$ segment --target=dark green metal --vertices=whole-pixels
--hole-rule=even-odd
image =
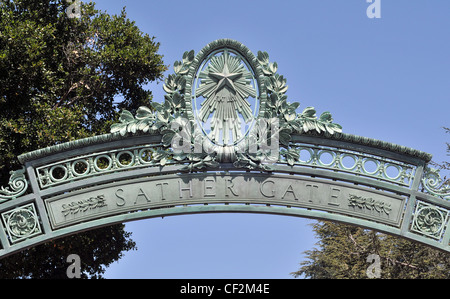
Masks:
[[[377,230],[423,243],[450,253],[450,190],[437,171],[429,166],[431,155],[417,150],[369,138],[343,133],[327,111],[317,118],[315,108],[309,107],[297,114],[298,103],[288,103],[286,79],[277,73],[278,65],[270,62],[267,53],[259,51],[256,57],[242,43],[226,39],[210,43],[195,56],[193,51],[185,52],[182,61],[174,63],[174,74],[167,78],[164,88],[167,94],[163,104],[154,104],[154,110],[142,106],[135,116],[124,110],[118,124],[112,126],[111,133],[53,146],[18,156],[24,168],[11,173],[9,185],[0,189],[0,258],[49,240],[106,225],[147,218],[198,213],[263,213],[337,221]],[[202,127],[208,116],[222,128],[227,127],[229,110],[233,110],[232,118],[240,117],[254,124],[241,134],[236,123],[229,127],[232,137],[222,137],[218,126],[209,131]],[[253,111],[230,108],[237,103],[247,106],[252,98],[256,104]],[[262,119],[268,120],[263,128],[257,124]],[[192,110],[198,103],[201,114]],[[265,138],[277,141],[265,143]],[[264,150],[270,144],[271,151]],[[181,143],[184,151],[178,150]]]

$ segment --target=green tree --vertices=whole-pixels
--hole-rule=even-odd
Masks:
[[[56,144],[109,132],[110,125],[118,120],[118,111],[126,109],[134,113],[139,106],[148,105],[152,98],[151,92],[144,87],[147,83],[162,79],[166,67],[163,63],[162,55],[158,54],[159,43],[155,42],[155,38],[141,32],[134,22],[128,19],[124,8],[120,15],[110,15],[95,9],[95,3],[81,3],[81,18],[69,18],[66,10],[70,4],[63,0],[5,0],[0,2],[0,185],[7,185],[10,171],[22,167],[16,158],[20,154]],[[84,277],[101,277],[104,267],[119,259],[124,251],[134,249],[135,245],[121,224],[54,241],[0,260],[0,278],[30,277],[37,278],[49,278],[64,277],[67,266],[66,257],[75,252],[81,256]]]
[[[317,279],[335,279],[350,278],[359,279],[368,278],[367,269],[375,262],[372,260],[366,261],[370,255],[377,254],[380,259],[380,278],[387,279],[416,279],[421,278],[446,279],[450,278],[450,255],[424,245],[411,241],[365,229],[337,223],[319,221],[312,226],[318,240],[317,247],[304,253],[307,259],[301,263],[298,271],[291,273],[294,277]],[[447,161],[441,164],[433,163],[441,169],[450,170],[450,165]],[[447,150],[450,154],[450,144],[447,143]],[[450,129],[444,128],[448,134]],[[446,180],[447,184],[450,184],[450,180]]]
[[[290,274],[296,277],[318,279],[362,279],[369,278],[367,271],[374,261],[367,258],[372,255],[378,255],[380,259],[380,279],[424,279],[429,278],[439,279],[450,278],[450,255],[424,245],[396,237],[357,227],[330,222],[318,222],[313,224],[313,230],[319,240],[317,248],[304,252],[307,259],[301,262],[299,270]]]

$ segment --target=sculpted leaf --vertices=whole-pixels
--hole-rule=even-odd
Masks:
[[[271,63],[269,65],[269,69],[272,74],[275,74],[277,71],[278,66],[276,62]]]
[[[127,124],[125,123],[118,123],[111,125],[110,133],[120,132],[120,133],[122,136],[125,135],[127,127]],[[122,131],[124,128],[125,130],[122,135]]]
[[[342,131],[342,126],[341,126],[338,124],[332,123],[328,123],[330,124],[326,124],[326,130],[331,134],[333,134],[337,132],[337,133],[341,133]]]
[[[322,114],[319,119],[321,122],[325,122],[330,123],[333,121],[332,116],[330,112],[326,112],[322,113]]]
[[[184,52],[183,57],[183,63],[184,65],[188,65],[192,63],[195,57],[194,52],[194,50],[190,50],[192,51],[187,52],[189,51]]]
[[[169,94],[172,93],[176,91],[177,87],[176,80],[175,82],[176,76],[174,75],[170,75],[166,78],[165,83],[163,86],[164,91]]]
[[[127,123],[131,122],[135,120],[132,114],[127,110],[123,110],[121,115],[119,119],[122,123]]]
[[[175,79],[176,89],[179,91],[184,90],[184,89],[186,85],[186,78],[183,76],[177,76]]]
[[[267,52],[258,51],[257,56],[258,61],[262,66],[266,66],[269,62],[269,56]]]
[[[156,111],[160,111],[162,108],[162,104],[155,102],[151,102],[150,104]]]
[[[279,132],[279,136],[280,142],[281,143],[286,146],[289,146],[289,143],[291,139],[291,131],[289,130],[282,130]]]
[[[296,111],[289,113],[285,113],[284,116],[285,120],[289,122],[295,120],[297,116],[298,115],[294,112]]]
[[[129,125],[125,124],[124,124],[122,128],[120,130],[120,132],[119,130],[121,136],[125,136],[127,132],[127,126]]]
[[[137,123],[135,122],[128,125],[128,131],[134,134],[135,132],[136,134],[137,128]]]
[[[320,123],[322,122],[316,122],[316,130],[318,133],[326,131],[327,125],[325,124]]]
[[[140,120],[145,119],[154,119],[154,115],[150,108],[143,106],[142,106],[138,108],[136,115],[136,119]]]
[[[173,107],[178,109],[183,107],[183,97],[178,93],[174,93],[172,99],[172,101]]]
[[[316,118],[316,109],[315,111],[314,107],[309,107],[305,108],[302,114],[302,117],[309,118],[311,119]]]
[[[176,132],[171,130],[169,130],[163,135],[162,140],[163,145],[167,147],[171,145],[174,135],[175,137]]]
[[[295,162],[299,160],[300,155],[296,149],[292,148],[288,149],[290,150],[283,150],[282,155],[285,157],[288,164],[288,165],[293,166]]]
[[[169,112],[166,110],[162,110],[164,111],[159,111],[159,113],[157,115],[158,120],[164,123],[167,123],[169,119]]]
[[[267,77],[265,81],[268,91],[281,94],[286,92],[288,88],[286,84],[287,80],[282,76],[276,74],[273,76]]]
[[[182,69],[183,65],[182,62],[178,61],[175,61],[174,66],[174,72],[177,74],[179,74]]]
[[[137,124],[137,129],[144,132],[145,133],[149,131],[150,125],[147,119],[142,119],[144,120],[140,120]]]

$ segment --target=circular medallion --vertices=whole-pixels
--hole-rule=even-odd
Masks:
[[[37,224],[36,219],[32,211],[25,209],[20,209],[13,212],[9,217],[8,225],[10,231],[14,236],[19,237],[29,235],[35,231]]]
[[[429,234],[434,234],[439,233],[442,228],[444,224],[444,217],[441,212],[437,209],[432,207],[423,207],[418,211],[416,220],[415,221],[417,227],[421,232]]]

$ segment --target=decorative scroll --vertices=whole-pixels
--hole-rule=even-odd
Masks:
[[[426,192],[430,193],[431,195],[439,197],[446,200],[450,200],[450,185],[448,181],[446,182],[441,178],[439,170],[430,167],[426,167],[424,175],[422,179],[422,185]]]
[[[91,210],[107,206],[104,195],[100,195],[96,197],[92,197],[88,199],[70,203],[71,204],[64,204],[63,203],[61,212],[62,212],[64,216],[66,216],[70,214],[76,214],[79,212],[86,212],[87,210]]]
[[[37,214],[34,205],[32,203],[1,214],[8,235],[11,243],[15,243],[42,233],[39,222]]]
[[[349,201],[349,206],[361,208],[360,209],[374,210],[380,213],[384,213],[388,215],[392,210],[391,205],[386,203],[383,201],[379,200],[375,200],[371,198],[367,198],[350,194],[348,199]]]
[[[27,190],[28,186],[28,182],[25,176],[25,168],[23,167],[22,169],[10,172],[11,175],[9,181],[9,187],[6,188],[2,187],[0,189],[0,203],[16,198],[24,194]]]

